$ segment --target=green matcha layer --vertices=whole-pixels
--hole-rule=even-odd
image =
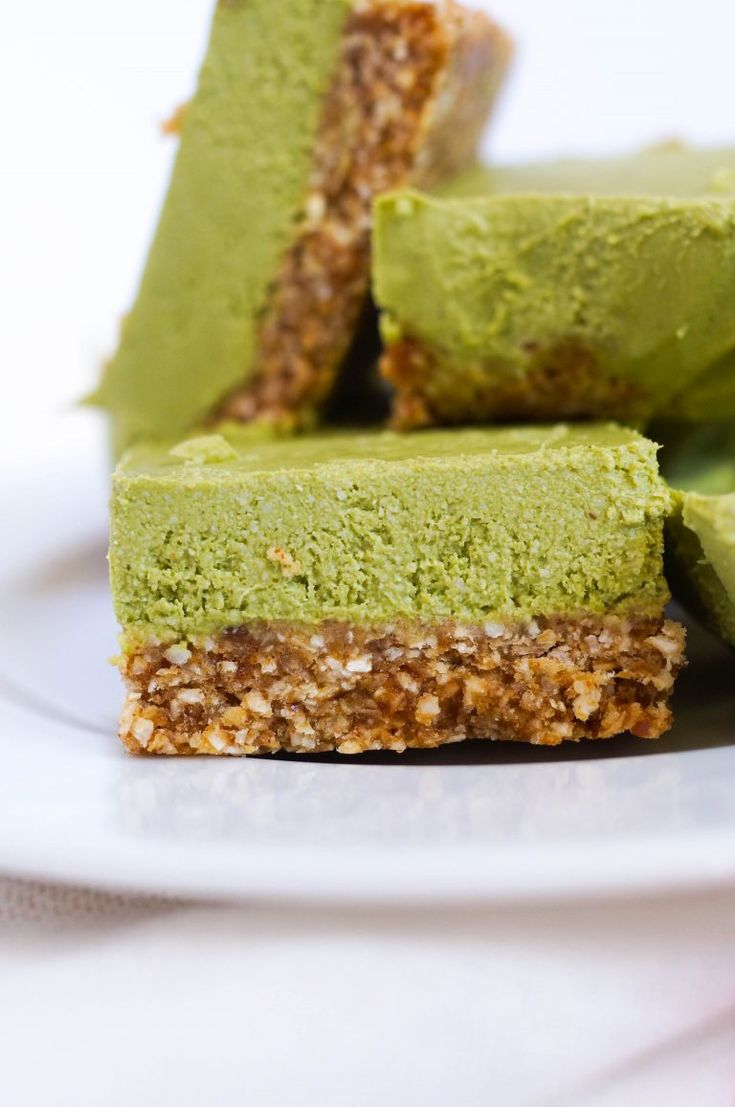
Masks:
[[[396,388],[396,421],[401,426],[522,416],[538,418],[606,415],[638,421],[664,411],[699,412],[713,394],[720,396],[719,414],[735,413],[735,389],[729,367],[735,345],[735,200],[576,195],[516,194],[447,199],[403,191],[380,198],[376,206],[374,278],[387,346],[381,369]]]
[[[254,619],[293,619],[304,623],[327,617],[367,622],[413,617],[470,619],[660,608],[667,594],[660,567],[662,523],[670,498],[657,472],[656,446],[633,433],[616,427],[431,432],[406,438],[388,433],[325,436],[239,447],[217,435],[187,441],[169,451],[147,446],[129,452],[114,476],[112,578],[116,609],[128,642],[204,635]]]
[[[123,633],[122,669],[130,690],[121,730],[129,749],[153,752],[252,752],[271,749],[362,749],[431,745],[475,735],[554,743],[567,738],[605,737],[629,728],[645,737],[659,734],[670,722],[666,702],[682,653],[681,631],[662,617],[668,594],[662,572],[662,528],[671,498],[657,471],[656,446],[639,435],[614,426],[558,427],[324,436],[261,443],[213,434],[170,449],[138,446],[120,464],[113,483],[111,568],[114,603]]]
[[[494,167],[476,165],[440,187],[438,193],[446,197],[470,197],[485,195],[540,193],[553,195],[572,194],[632,196],[735,198],[735,148],[695,148],[676,143],[670,143],[644,150],[631,155],[600,159],[571,159]]]
[[[735,148],[696,148],[677,143],[668,143],[626,156],[594,160],[574,159],[495,167],[476,165],[440,187],[437,194],[448,197],[528,193],[604,195],[725,199],[735,200]],[[707,422],[714,418],[729,418],[735,414],[735,351],[730,351],[670,399],[667,414],[673,418],[693,422]]]
[[[508,60],[509,42],[485,17],[448,2],[434,5],[424,0],[288,0],[219,0],[196,95],[184,114],[180,150],[136,300],[123,325],[119,350],[108,365],[95,400],[113,415],[117,443],[186,432],[222,413],[243,420],[261,418],[288,423],[303,417],[328,394],[358,322],[368,284],[370,203],[376,192],[409,179],[437,182],[468,164]]]
[[[703,621],[731,645],[735,645],[735,425],[706,425],[695,429],[679,426],[663,428],[667,477],[678,491],[675,498],[675,512],[667,527],[669,572],[676,595]]]

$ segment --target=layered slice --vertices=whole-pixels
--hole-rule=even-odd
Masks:
[[[667,476],[676,488],[675,511],[668,524],[668,560],[670,577],[677,597],[708,626],[730,644],[735,646],[735,425],[709,425],[694,429],[683,426],[663,428],[666,445],[665,451]]]
[[[185,432],[220,414],[244,420],[260,418],[288,423],[302,418],[328,394],[357,325],[368,283],[371,198],[383,190],[407,180],[435,183],[459,171],[470,159],[509,58],[509,41],[486,17],[447,0],[294,0],[275,6],[271,0],[219,0],[196,95],[184,114],[181,143],[168,193],[135,304],[124,322],[119,350],[108,365],[96,400],[113,414],[118,442]]]
[[[381,369],[396,389],[395,422],[402,427],[506,418],[611,417],[640,422],[663,412],[676,412],[678,418],[698,418],[715,397],[717,417],[735,416],[735,315],[730,308],[735,294],[735,198],[726,197],[724,171],[718,177],[711,165],[691,167],[690,187],[704,190],[706,183],[721,180],[722,191],[694,198],[643,196],[643,181],[662,186],[664,176],[644,167],[638,178],[630,161],[630,194],[622,194],[621,169],[610,174],[620,195],[545,193],[542,184],[570,186],[576,170],[548,172],[535,191],[454,197],[433,197],[406,190],[379,199],[376,212],[375,283],[387,346]],[[603,170],[585,175],[577,166],[581,188],[602,180]],[[528,188],[534,176],[530,168],[514,175]],[[469,187],[482,187],[476,172]]]
[[[212,435],[170,449],[140,446],[124,459],[113,481],[111,564],[114,600],[122,631],[121,668],[128,690],[120,734],[129,751],[151,753],[357,752],[434,746],[473,737],[554,745],[568,739],[605,738],[628,730],[642,737],[658,737],[671,722],[668,700],[683,654],[683,630],[663,616],[668,594],[662,572],[662,531],[671,496],[658,474],[655,444],[616,426],[567,427],[337,435],[251,444]]]

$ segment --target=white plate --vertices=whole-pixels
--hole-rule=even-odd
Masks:
[[[106,588],[104,482],[93,466],[62,469],[40,462],[4,493],[0,617],[0,868],[15,874],[129,889],[210,896],[356,900],[475,900],[494,903],[735,885],[735,705],[732,656],[701,633],[693,635],[692,662],[677,695],[678,724],[670,736],[656,744],[630,738],[547,751],[502,744],[476,743],[427,754],[303,759],[135,759],[124,754],[114,735],[121,688],[107,658],[115,651],[115,629]]]

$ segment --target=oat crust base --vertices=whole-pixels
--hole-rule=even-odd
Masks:
[[[120,665],[129,692],[121,716],[120,737],[130,752],[152,754],[230,754],[343,752],[429,748],[470,738],[513,740],[555,746],[566,740],[603,739],[628,731],[642,738],[658,738],[672,722],[668,700],[683,659],[685,631],[679,624],[659,617],[584,616],[534,620],[511,627],[491,622],[466,627],[455,622],[394,624],[366,627],[331,620],[304,628],[284,623],[250,625],[192,645],[150,645],[125,655]]]
[[[646,400],[633,382],[608,376],[601,371],[596,356],[576,339],[562,340],[548,350],[529,342],[524,350],[528,365],[522,373],[513,374],[504,366],[487,361],[467,366],[452,363],[451,358],[434,350],[418,338],[404,337],[389,345],[380,359],[380,373],[394,388],[391,423],[394,429],[407,430],[422,427],[471,423],[502,419],[532,421],[589,418],[624,418],[633,421],[646,413]]]

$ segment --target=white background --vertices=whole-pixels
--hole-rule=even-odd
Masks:
[[[160,136],[159,125],[191,92],[213,0],[64,0],[34,0],[29,3],[4,1],[0,41],[0,360],[3,375],[4,439],[16,456],[34,457],[39,445],[26,432],[28,419],[42,429],[95,381],[100,361],[113,345],[118,318],[130,302],[176,144]],[[627,149],[674,134],[699,142],[735,143],[735,97],[732,90],[735,5],[731,0],[700,0],[693,5],[673,0],[488,0],[486,6],[514,33],[520,46],[514,72],[488,141],[488,152],[500,159]],[[80,438],[85,449],[99,422],[92,415],[69,422],[65,440]]]

